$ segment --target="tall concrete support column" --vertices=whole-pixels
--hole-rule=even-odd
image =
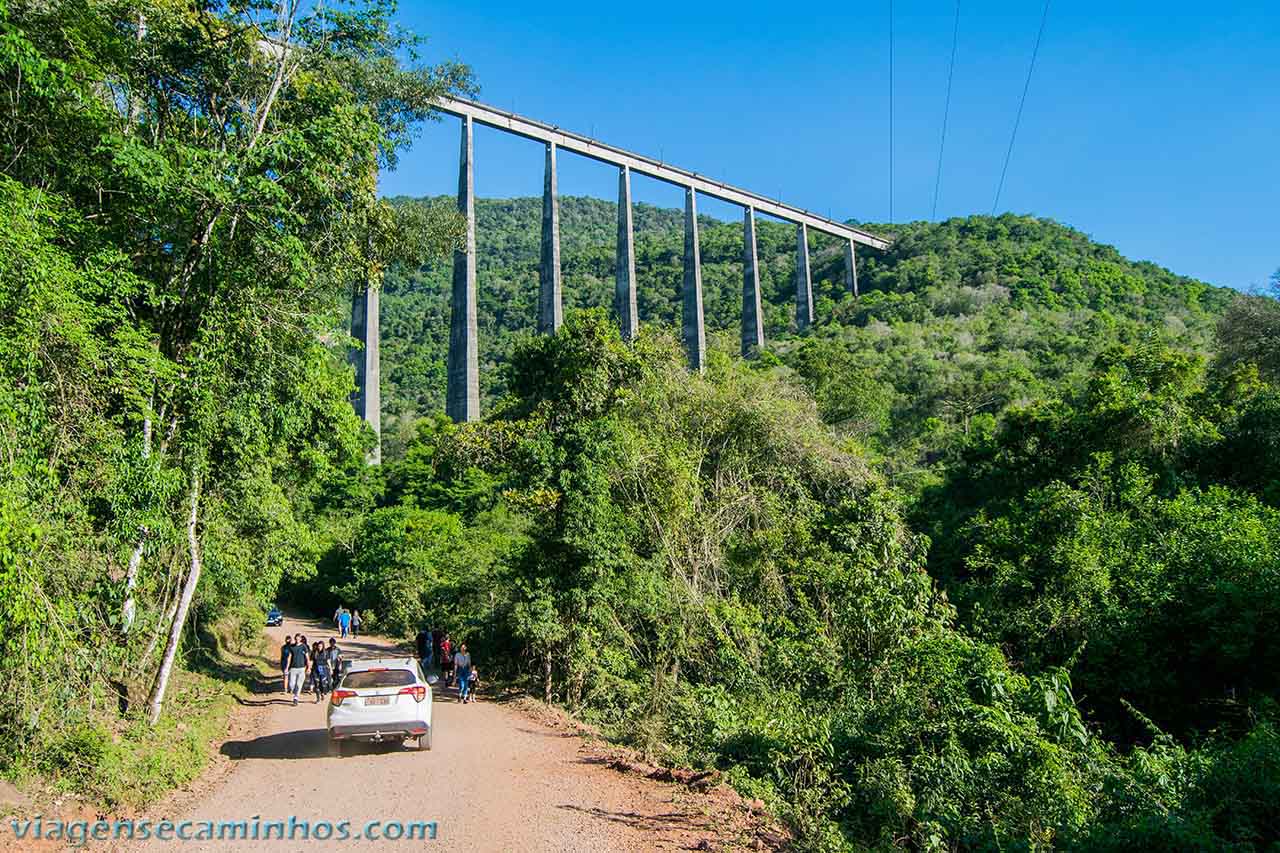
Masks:
[[[554,334],[562,324],[562,289],[560,251],[560,241],[556,165],[557,147],[554,142],[547,142],[546,149],[542,226],[540,281],[537,326],[538,333]]]
[[[847,243],[845,249],[845,266],[846,288],[856,298],[859,294],[855,248],[855,243],[851,238]]]
[[[380,464],[380,368],[379,289],[366,284],[353,294],[351,323],[351,334],[362,346],[358,349],[353,348],[348,356],[355,369],[356,390],[351,394],[351,401],[357,415],[371,426],[378,440],[368,458],[370,464]]]
[[[747,206],[744,211],[743,230],[744,245],[743,254],[744,277],[743,281],[741,333],[741,352],[744,357],[752,357],[764,346],[764,333],[757,254],[756,232],[754,219],[755,211],[753,206]]]
[[[637,286],[636,281],[633,218],[631,201],[630,168],[624,164],[620,169],[619,176],[615,306],[623,339],[627,341],[633,340],[638,332]]]
[[[796,281],[796,313],[797,325],[800,330],[804,330],[812,324],[814,317],[807,234],[807,226],[803,222],[797,226]]]
[[[475,208],[473,164],[473,124],[470,115],[462,118],[460,165],[458,191],[458,208],[466,220],[465,248],[454,252],[450,343],[448,355],[446,412],[456,422],[477,421],[480,416],[478,377],[478,347]]]
[[[696,200],[695,189],[686,186],[685,211],[683,301],[683,333],[691,369],[701,372],[705,369],[705,337]]]

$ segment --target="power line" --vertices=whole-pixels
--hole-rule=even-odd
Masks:
[[[953,33],[953,38],[947,84],[940,145],[931,218],[936,220],[946,136],[955,64],[958,42],[958,31],[960,19],[961,4],[960,0],[956,0],[955,19]]]
[[[889,0],[889,222],[893,223],[894,215],[893,205],[894,199],[894,0]]]
[[[1015,120],[1014,126],[992,209],[992,215],[995,215],[1011,158],[1018,129],[1025,104],[1037,57],[1045,29],[1050,4],[1050,0],[1046,0],[1027,76]]]

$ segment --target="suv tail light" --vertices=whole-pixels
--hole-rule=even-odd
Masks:
[[[348,690],[334,690],[331,695],[331,702],[333,706],[340,706],[345,698],[355,697],[357,695],[354,691]]]
[[[420,702],[424,701],[426,694],[426,687],[419,685],[402,688],[399,692],[400,695],[408,694],[413,696],[416,702]]]

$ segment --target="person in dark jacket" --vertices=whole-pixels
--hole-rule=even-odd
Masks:
[[[282,674],[282,690],[288,693],[288,673],[291,656],[291,649],[293,645],[293,639],[292,635],[286,635],[280,653],[280,666]]]
[[[432,660],[432,646],[431,633],[423,627],[418,633],[415,638],[415,647],[420,664],[424,671],[430,667]]]
[[[316,641],[313,645],[311,650],[312,668],[312,681],[315,698],[315,702],[319,703],[324,695],[330,690],[330,680],[331,672],[328,653],[321,641]]]
[[[287,688],[292,695],[293,704],[297,705],[299,697],[303,690],[307,674],[311,667],[310,652],[304,640],[295,643],[290,647]]]
[[[340,649],[336,643],[336,639],[331,637],[325,652],[328,658],[331,682],[331,687],[336,687],[338,680],[342,673],[342,658]]]

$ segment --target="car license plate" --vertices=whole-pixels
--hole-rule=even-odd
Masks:
[[[371,697],[366,697],[364,703],[366,706],[379,705],[389,705],[390,701],[390,697],[386,696],[373,696]]]

